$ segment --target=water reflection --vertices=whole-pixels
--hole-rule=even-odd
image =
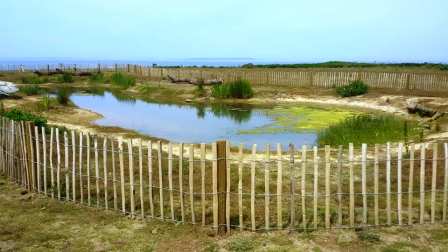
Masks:
[[[270,144],[273,148],[275,143],[280,143],[286,146],[291,142],[298,145],[307,144],[314,144],[316,140],[316,134],[312,132],[302,133],[282,132],[269,134],[241,134],[241,132],[271,124],[274,120],[266,115],[266,109],[248,106],[221,104],[206,105],[200,104],[176,105],[147,102],[124,95],[119,92],[96,92],[100,95],[75,93],[71,97],[72,102],[78,106],[101,114],[104,117],[94,122],[102,126],[116,126],[137,131],[141,133],[156,137],[168,139],[175,142],[198,143],[203,142],[208,143],[225,138],[235,144],[242,143],[263,145]]]

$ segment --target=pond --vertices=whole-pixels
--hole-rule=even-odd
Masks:
[[[290,143],[300,146],[304,144],[311,145],[316,144],[318,131],[355,113],[353,111],[307,107],[308,106],[280,107],[252,107],[245,105],[227,105],[223,104],[203,105],[177,105],[153,103],[136,99],[128,100],[105,91],[102,95],[78,93],[72,94],[70,98],[76,106],[101,114],[102,118],[95,121],[94,123],[101,126],[115,126],[127,129],[134,130],[139,133],[176,142],[195,143],[208,143],[222,139],[230,140],[234,144],[242,143],[246,145],[256,144],[262,148],[268,144],[272,145],[279,143],[285,147]]]

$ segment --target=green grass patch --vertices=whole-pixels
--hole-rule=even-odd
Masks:
[[[30,95],[34,95],[41,94],[45,92],[46,91],[38,86],[39,85],[34,84],[33,85],[25,86],[20,86],[19,89],[20,92],[25,94],[29,96]]]
[[[336,88],[336,92],[339,93],[337,94],[343,97],[348,97],[360,95],[367,93],[368,89],[368,87],[364,82],[360,80],[355,80],[357,81],[350,82],[348,85],[341,87]]]
[[[100,73],[95,73],[90,76],[89,77],[89,82],[92,83],[96,83],[94,84],[101,83],[105,83],[106,81],[106,79],[103,73],[99,72]]]
[[[240,79],[235,81],[223,84],[218,85],[214,85],[212,91],[212,96],[216,98],[225,99],[229,98],[242,99],[247,99],[253,97],[254,93],[251,86],[250,81]]]
[[[136,83],[136,78],[133,76],[122,74],[124,73],[116,72],[118,73],[114,73],[111,77],[111,80],[112,84],[127,88],[135,85]]]
[[[64,105],[68,105],[68,104],[70,100],[69,98],[72,92],[73,91],[69,88],[68,88],[60,87],[62,88],[58,88],[56,94],[56,99],[59,104]]]
[[[347,118],[341,122],[322,130],[318,134],[318,144],[322,146],[325,145],[341,145],[351,143],[358,145],[363,143],[370,144],[382,143],[398,141],[402,141],[406,142],[410,140],[415,139],[421,134],[422,129],[413,121],[407,121],[395,116],[387,115],[372,115],[362,114]]]
[[[2,115],[3,116],[12,120],[17,121],[30,121],[34,123],[34,125],[41,127],[46,127],[47,123],[46,119],[40,116],[35,115],[28,112],[17,109],[16,110],[15,108],[8,111],[3,112]]]
[[[73,83],[74,81],[74,79],[72,75],[68,73],[65,73],[57,77],[58,82],[63,83]]]
[[[250,251],[254,250],[256,245],[254,240],[248,237],[239,237],[234,239],[233,239],[229,242],[228,247],[229,251],[241,252]]]
[[[24,84],[41,84],[46,83],[48,82],[48,78],[44,77],[40,77],[36,75],[32,74],[34,75],[28,75],[21,77],[21,82]]]

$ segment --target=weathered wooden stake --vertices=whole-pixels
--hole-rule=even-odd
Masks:
[[[218,206],[218,233],[225,233],[227,225],[226,220],[226,195],[227,181],[226,146],[226,141],[219,141],[216,143],[217,147],[216,154],[217,152],[217,184]],[[226,230],[229,231],[231,230]]]

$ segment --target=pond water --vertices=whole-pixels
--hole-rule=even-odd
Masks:
[[[267,144],[273,145],[280,142],[284,147],[291,143],[298,145],[312,145],[316,143],[318,129],[321,125],[315,128],[307,122],[300,122],[302,108],[295,114],[287,114],[283,109],[263,108],[257,108],[242,106],[218,104],[208,106],[200,105],[179,105],[152,103],[140,100],[127,100],[108,92],[101,95],[75,93],[70,96],[73,103],[79,107],[101,114],[103,118],[96,120],[95,124],[102,126],[117,126],[122,128],[134,130],[142,134],[165,139],[176,142],[195,143],[208,143],[222,139],[230,140],[234,144],[242,143],[246,145],[256,144],[262,148]],[[300,129],[300,125],[308,125]]]

